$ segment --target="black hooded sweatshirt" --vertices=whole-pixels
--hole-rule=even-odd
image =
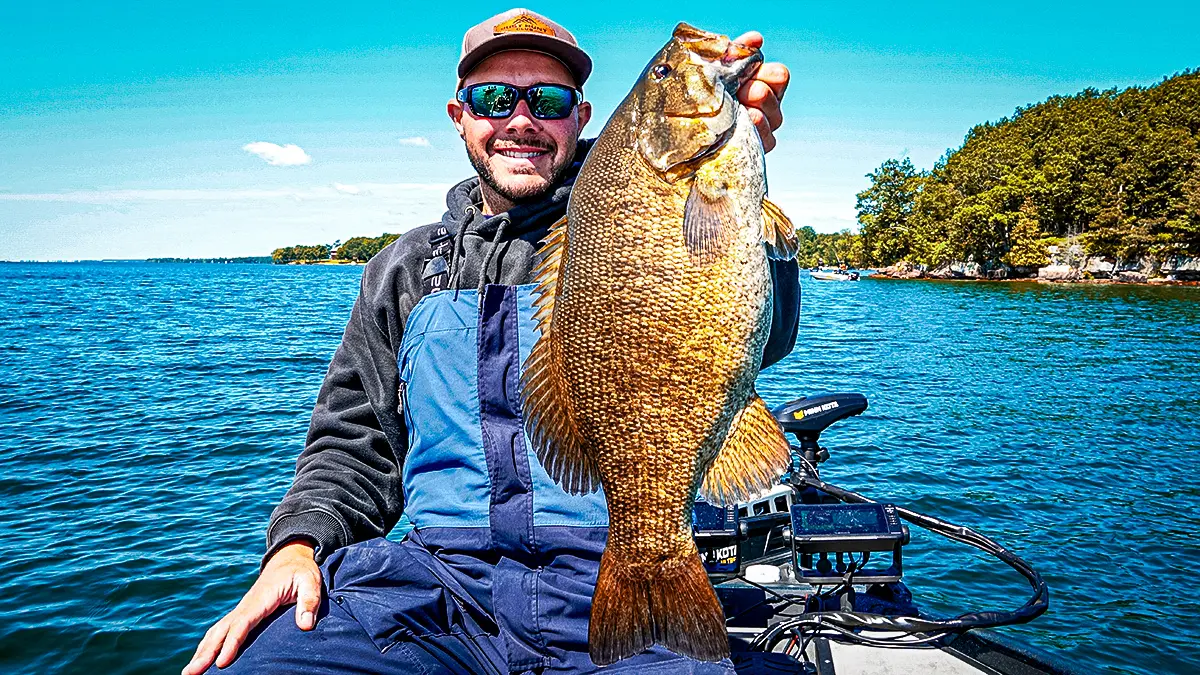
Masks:
[[[478,176],[451,187],[442,221],[411,229],[369,261],[362,275],[360,293],[318,395],[304,449],[298,460],[294,483],[270,518],[264,562],[287,542],[303,538],[316,545],[317,563],[342,546],[386,535],[399,520],[404,507],[400,476],[408,448],[406,427],[399,406],[397,357],[408,315],[424,293],[423,270],[431,255],[430,234],[440,224],[455,236],[450,264],[451,287],[473,289],[488,283],[515,285],[530,283],[539,244],[552,224],[565,214],[571,187],[591,141],[581,141],[575,162],[562,184],[547,197],[533,203],[519,204],[506,213],[483,216]],[[774,316],[762,363],[763,369],[786,356],[794,347],[800,306],[798,270],[795,261],[771,261],[774,290]]]

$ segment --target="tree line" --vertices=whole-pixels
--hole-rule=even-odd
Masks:
[[[1081,246],[1087,254],[1122,261],[1200,256],[1200,71],[1185,71],[1152,86],[1100,91],[1091,88],[1071,96],[1053,96],[1044,102],[1017,109],[1013,116],[971,128],[962,146],[945,154],[930,171],[917,171],[908,159],[888,159],[870,175],[871,186],[857,195],[859,232],[857,244],[845,244],[849,262],[874,267],[906,260],[933,268],[953,262],[977,262],[987,270],[1004,267],[1029,270],[1049,263],[1048,246],[1068,242]]]
[[[252,264],[263,264],[272,262],[272,258],[265,256],[245,256],[241,257],[188,258],[167,257],[151,258],[146,259],[146,262],[153,263],[177,263],[200,264],[229,264],[233,263]]]
[[[300,263],[310,263],[326,261],[339,261],[365,263],[398,238],[398,234],[385,233],[377,237],[354,237],[344,242],[339,241],[332,244],[299,245],[274,249],[271,258],[275,264]]]

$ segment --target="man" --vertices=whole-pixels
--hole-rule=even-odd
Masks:
[[[602,494],[572,497],[552,482],[524,442],[515,390],[520,365],[533,340],[530,275],[539,242],[565,212],[571,184],[591,142],[577,140],[592,113],[581,93],[592,63],[567,30],[543,16],[517,8],[491,18],[467,31],[458,70],[459,91],[446,107],[478,176],[451,188],[442,222],[411,230],[373,259],[364,270],[359,297],[319,395],[293,486],[271,517],[261,575],[236,608],[208,631],[184,674],[196,675],[213,665],[234,672],[516,673],[587,672],[595,668],[587,656],[587,619],[608,518]],[[772,148],[788,74],[781,64],[766,64],[738,95],[750,108],[766,149]],[[796,265],[775,262],[776,312],[763,366],[783,358],[794,344],[799,292]],[[605,670],[731,673],[731,665],[698,663],[657,647]],[[402,543],[381,539],[399,522],[402,510],[414,526]],[[763,38],[752,32],[739,40],[757,47]]]

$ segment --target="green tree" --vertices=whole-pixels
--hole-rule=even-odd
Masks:
[[[1039,223],[1037,209],[1032,200],[1027,198],[1023,204],[1009,235],[1009,245],[1007,253],[1003,257],[1003,262],[1015,267],[1041,267],[1050,263],[1047,251],[1047,245]]]
[[[316,262],[330,259],[331,245],[320,244],[322,245],[299,245],[275,249],[272,254],[272,259],[275,264],[285,264],[293,262]]]
[[[339,247],[334,255],[334,259],[366,263],[385,247],[397,239],[400,235],[386,233],[377,237],[354,237],[348,240]]]
[[[1162,260],[1175,256],[1200,256],[1200,72],[1190,71],[1166,78],[1155,86],[1102,91],[1090,89],[1017,109],[1012,116],[971,128],[962,146],[947,153],[928,173],[917,173],[907,160],[888,160],[871,174],[872,186],[857,196],[865,256],[872,262],[887,264],[903,258],[932,267],[955,261],[1031,268],[1045,260],[1043,248],[1048,237],[1063,238],[1083,244],[1088,254],[1128,260],[1146,257]]]
[[[900,160],[888,159],[875,171],[866,176],[872,180],[872,186],[857,194],[856,208],[861,229],[863,255],[870,264],[890,264],[910,255],[913,245],[913,237],[909,227],[909,219],[922,184],[924,177],[917,172],[908,158]]]

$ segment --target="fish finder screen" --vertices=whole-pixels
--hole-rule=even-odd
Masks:
[[[794,508],[793,518],[798,526],[797,532],[808,534],[863,534],[887,532],[888,528],[883,511],[875,505],[845,505],[836,507],[810,508]]]

